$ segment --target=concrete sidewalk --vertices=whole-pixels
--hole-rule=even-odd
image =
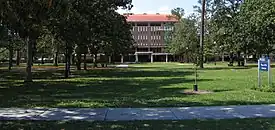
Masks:
[[[50,108],[48,109],[44,108],[27,109],[19,108],[0,108],[0,120],[76,120],[109,121],[122,121],[145,120],[180,120],[203,119],[227,119],[242,118],[275,117],[275,105],[252,105],[248,106],[228,106],[206,107],[192,107],[170,108],[104,108],[100,109],[78,108],[70,108],[66,109],[62,108]]]

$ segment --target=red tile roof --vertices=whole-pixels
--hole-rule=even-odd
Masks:
[[[127,17],[127,21],[130,22],[177,22],[177,20],[173,17],[170,16],[172,15],[164,14],[131,14],[129,15],[124,15]]]

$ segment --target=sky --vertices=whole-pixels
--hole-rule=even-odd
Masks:
[[[132,3],[134,6],[130,12],[136,14],[144,14],[142,13],[152,14],[159,13],[170,14],[170,13],[173,8],[180,7],[184,9],[185,10],[185,14],[188,15],[192,13],[193,11],[193,5],[197,5],[197,0],[133,0],[133,3]],[[125,10],[119,9],[118,12],[121,13],[127,13]]]

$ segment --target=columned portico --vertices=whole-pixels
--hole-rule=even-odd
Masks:
[[[164,57],[165,55],[165,62],[168,62],[169,60],[169,55],[174,55],[170,53],[152,53],[152,56],[151,57],[157,56],[161,56]],[[151,60],[151,62],[155,62],[153,61]]]
[[[147,56],[151,59],[151,63],[153,59],[152,56],[153,52],[149,52],[151,51],[147,52],[135,52],[135,56],[136,58],[135,62],[139,62],[139,56]]]

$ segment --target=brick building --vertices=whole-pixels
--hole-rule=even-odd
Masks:
[[[173,26],[170,26],[177,22],[177,20],[169,15],[161,14],[124,14],[127,18],[127,20],[133,27],[132,31],[133,37],[136,42],[135,46],[135,50],[134,54],[135,58],[135,62],[152,62],[156,61],[161,62],[167,62],[173,59],[173,55],[169,53],[167,53],[166,48],[166,44],[165,39],[167,35],[165,34],[169,31],[173,31]]]

